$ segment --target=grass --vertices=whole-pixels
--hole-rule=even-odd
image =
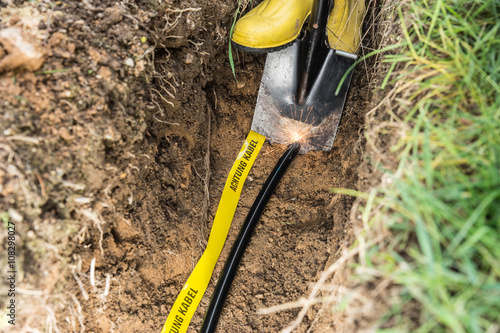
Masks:
[[[402,28],[402,46],[383,60],[389,63],[389,72],[382,84],[394,87],[394,105],[389,122],[402,133],[395,144],[378,152],[398,163],[395,167],[384,163],[376,164],[389,184],[373,190],[373,195],[363,194],[365,205],[359,209],[364,225],[354,246],[360,247],[378,234],[385,234],[381,242],[361,248],[359,259],[355,265],[353,278],[369,289],[385,280],[386,288],[377,291],[389,304],[385,313],[378,317],[377,329],[384,332],[496,332],[500,330],[500,248],[499,244],[500,221],[500,85],[499,1],[435,1],[413,0],[403,9],[396,9]],[[370,145],[384,134],[379,131],[379,137],[366,135]],[[341,193],[356,195],[345,190]]]
[[[249,2],[251,6],[253,6],[252,1],[253,0],[238,0],[238,5],[236,10],[234,14],[233,21],[230,30],[229,34],[228,49],[228,55],[231,69],[235,80],[237,81],[235,69],[234,60],[232,49],[232,44],[231,40],[233,33],[234,28],[238,19],[240,15],[246,8]]]
[[[35,75],[44,75],[60,73],[65,73],[71,71],[71,69],[69,68],[65,68],[61,69],[57,69],[51,70],[39,71],[35,72]]]
[[[240,12],[241,1],[239,0],[237,9],[234,15],[232,26],[231,26],[229,34],[228,49],[228,54],[230,65],[233,75],[236,81],[236,77],[234,61],[232,50],[232,45],[231,38],[233,33],[234,27],[237,21],[238,16]]]

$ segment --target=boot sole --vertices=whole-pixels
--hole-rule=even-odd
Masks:
[[[242,45],[237,43],[233,41],[231,41],[235,48],[239,50],[244,52],[255,53],[263,54],[266,53],[275,52],[284,49],[288,47],[294,43],[296,39],[292,41],[282,45],[276,47],[266,48],[254,48]]]

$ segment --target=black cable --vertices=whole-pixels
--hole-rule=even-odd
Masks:
[[[200,332],[201,333],[210,333],[215,332],[221,311],[244,252],[248,244],[259,219],[270,197],[293,159],[297,154],[301,145],[297,142],[292,144],[288,150],[282,155],[277,164],[265,182],[249,212],[237,237],[229,255],[215,289],[210,303],[205,315]]]

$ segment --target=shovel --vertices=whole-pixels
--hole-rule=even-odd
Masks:
[[[357,55],[343,51],[331,49],[328,45],[326,27],[329,13],[331,9],[330,0],[314,0],[308,26],[303,37],[298,39],[288,48],[268,54],[266,61],[260,86],[251,130],[266,136],[271,143],[289,144],[295,141],[301,141],[300,154],[313,150],[329,151],[333,144],[342,113],[352,75],[352,71],[345,75],[350,67],[356,62]]]

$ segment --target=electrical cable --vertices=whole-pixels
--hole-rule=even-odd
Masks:
[[[205,315],[200,332],[201,333],[211,333],[215,332],[220,314],[229,291],[237,271],[239,264],[260,217],[270,197],[295,156],[296,156],[300,148],[300,144],[295,141],[290,147],[281,157],[264,184],[253,204],[234,243],[212,296],[211,301]]]

